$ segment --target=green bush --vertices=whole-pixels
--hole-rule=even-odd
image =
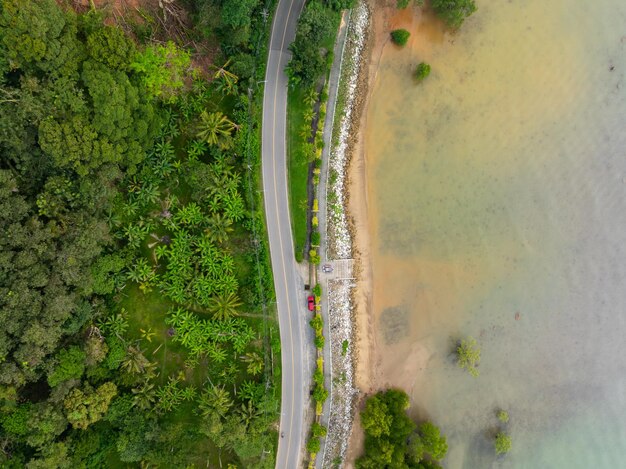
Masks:
[[[310,439],[309,440],[306,447],[308,452],[313,454],[317,454],[320,450],[321,445],[320,440],[319,438],[315,437],[314,437]]]
[[[320,335],[322,333],[323,325],[323,321],[320,314],[315,314],[314,318],[309,322],[309,325],[315,330],[316,334],[316,335]]]
[[[391,32],[391,38],[393,42],[397,45],[401,46],[405,46],[410,36],[410,32],[404,29],[398,29]]]
[[[504,423],[508,423],[509,419],[509,417],[508,412],[507,412],[504,410],[499,410],[497,414],[497,417],[500,422]]]
[[[345,356],[346,352],[347,353],[349,346],[349,342],[348,340],[344,340],[342,343],[342,356]]]
[[[421,81],[427,77],[428,77],[431,71],[431,66],[425,62],[421,62],[417,67],[415,73],[415,78],[419,81]]]
[[[318,403],[322,403],[322,404],[327,400],[328,396],[328,392],[324,386],[322,385],[316,385],[316,386],[313,393],[313,399]]]
[[[313,289],[312,291],[315,296],[317,297],[321,296],[322,292],[322,289],[320,284],[316,284]]]
[[[323,335],[317,335],[314,340],[315,345],[317,349],[323,349],[325,343],[325,339]]]
[[[311,236],[311,245],[315,247],[319,247],[320,246],[321,238],[319,231],[312,231]]]
[[[324,376],[322,370],[318,369],[316,369],[313,375],[313,381],[318,385],[323,385],[324,383]]]
[[[313,437],[323,437],[327,435],[327,428],[321,425],[316,422],[314,422],[311,427],[311,430]]]

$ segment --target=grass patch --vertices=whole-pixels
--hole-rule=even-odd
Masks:
[[[307,106],[303,103],[304,91],[299,87],[293,88],[289,86],[287,108],[287,160],[289,195],[289,199],[291,214],[292,233],[294,241],[295,257],[298,262],[302,262],[306,243],[307,225],[307,195],[308,165],[306,157],[303,155],[302,144],[307,141],[299,134],[305,120],[304,116]]]
[[[310,105],[306,104],[305,94],[306,90],[301,86],[289,86],[287,106],[287,163],[292,235],[294,242],[295,257],[298,262],[303,261],[306,244],[307,229],[308,195],[307,189],[309,169],[309,159],[304,147],[308,144],[308,140],[311,135],[305,136],[302,131],[306,121],[305,116],[307,112],[311,113]],[[320,47],[326,53],[326,69],[324,75],[326,81],[330,71],[333,60],[333,48],[336,40],[341,18],[341,12],[333,12],[333,26],[330,33],[321,40]],[[317,126],[323,130],[324,122],[320,121]]]

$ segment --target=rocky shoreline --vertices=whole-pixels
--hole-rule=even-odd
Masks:
[[[354,257],[353,236],[353,225],[347,213],[347,204],[349,196],[347,174],[352,152],[354,148],[367,87],[367,72],[366,61],[369,51],[370,8],[365,0],[360,0],[352,12],[344,52],[339,88],[338,106],[335,111],[335,116],[341,116],[334,126],[329,163],[328,194],[328,224],[329,256],[335,259],[348,259]],[[359,392],[355,384],[356,355],[355,350],[354,292],[355,282],[350,280],[329,282],[329,317],[331,336],[331,362],[333,381],[331,385],[332,408],[328,428],[328,434],[322,467],[340,467],[345,460],[352,427],[356,398]],[[354,265],[355,274],[360,271],[359,266]]]

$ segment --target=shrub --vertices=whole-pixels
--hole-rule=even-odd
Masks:
[[[325,339],[323,335],[316,335],[314,342],[317,349],[323,349],[325,343]]]
[[[317,403],[321,403],[322,404],[327,400],[328,396],[328,392],[324,386],[322,385],[316,385],[314,390],[313,393],[313,398]]]
[[[321,236],[319,232],[317,231],[313,231],[311,234],[311,245],[315,247],[319,247],[320,245],[321,240]]]
[[[325,384],[324,383],[324,377],[323,373],[320,369],[316,369],[313,375],[313,380],[316,384],[321,385]]]
[[[504,410],[499,410],[497,414],[497,417],[500,422],[504,423],[508,423],[509,419],[509,417],[508,412],[507,412]]]
[[[347,353],[349,345],[349,341],[348,340],[344,340],[342,343],[342,356],[345,356],[346,352]]]
[[[505,454],[509,452],[512,446],[512,440],[510,436],[503,432],[499,432],[496,436],[494,444],[495,448],[496,454]]]
[[[401,46],[405,46],[410,36],[410,32],[404,29],[398,29],[391,32],[391,38],[393,42],[397,45]]]
[[[312,291],[313,293],[316,297],[320,297],[322,293],[321,285],[320,284],[316,284]]]
[[[323,371],[324,360],[323,357],[319,357],[316,362],[318,370]]]
[[[326,427],[323,426],[316,422],[314,422],[311,427],[311,430],[313,437],[323,437],[327,435],[327,431]]]
[[[419,81],[421,81],[428,77],[431,71],[431,66],[425,62],[421,62],[417,67],[415,73],[415,78]]]
[[[456,349],[457,361],[459,367],[468,371],[472,376],[477,377],[479,374],[477,367],[480,360],[480,349],[474,339],[470,337],[470,338],[461,340]]]
[[[312,437],[307,443],[306,447],[308,452],[312,454],[316,454],[319,452],[321,444],[320,443],[320,439],[316,437]]]
[[[323,321],[320,314],[315,314],[314,318],[309,322],[309,324],[315,331],[317,336],[318,335],[322,333],[323,325]]]

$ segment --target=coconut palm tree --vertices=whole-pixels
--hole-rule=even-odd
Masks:
[[[142,351],[138,347],[128,346],[127,353],[121,363],[121,367],[127,372],[131,374],[138,374],[142,373],[151,368],[148,359],[144,356]]]
[[[216,89],[222,93],[229,94],[234,94],[236,91],[236,86],[238,79],[236,75],[226,69],[226,67],[230,64],[231,60],[229,59],[225,64],[220,67],[215,67],[218,69],[214,75],[214,79],[217,83]]]
[[[218,112],[209,113],[203,110],[200,116],[200,121],[198,131],[196,136],[211,145],[224,149],[230,148],[232,144],[232,139],[231,132],[237,128],[236,124],[228,119],[224,114],[218,111]]]
[[[313,108],[313,107],[317,101],[318,97],[318,94],[314,87],[310,87],[309,89],[305,91],[303,99],[304,104],[311,108]]]
[[[156,393],[153,385],[150,381],[146,380],[141,386],[132,389],[132,393],[134,394],[133,401],[133,406],[137,406],[139,409],[144,410],[151,408],[154,403],[156,398]]]
[[[240,408],[237,411],[246,427],[248,427],[251,422],[256,418],[261,415],[261,412],[254,406],[253,402],[249,400],[246,405],[242,403]]]
[[[233,293],[230,293],[226,295],[220,295],[212,297],[208,307],[213,314],[214,319],[225,320],[238,314],[236,308],[242,304],[237,295]]]
[[[263,357],[256,352],[250,352],[241,357],[241,360],[247,364],[247,372],[252,375],[257,375],[261,373],[263,369],[264,363]]]
[[[205,233],[209,238],[211,240],[221,244],[228,240],[229,233],[233,232],[232,222],[231,218],[228,218],[219,213],[215,213],[206,220],[207,226]]]
[[[199,408],[202,416],[209,415],[213,410],[221,416],[225,416],[233,404],[232,400],[228,391],[221,387],[212,386],[201,394],[199,398]]]

